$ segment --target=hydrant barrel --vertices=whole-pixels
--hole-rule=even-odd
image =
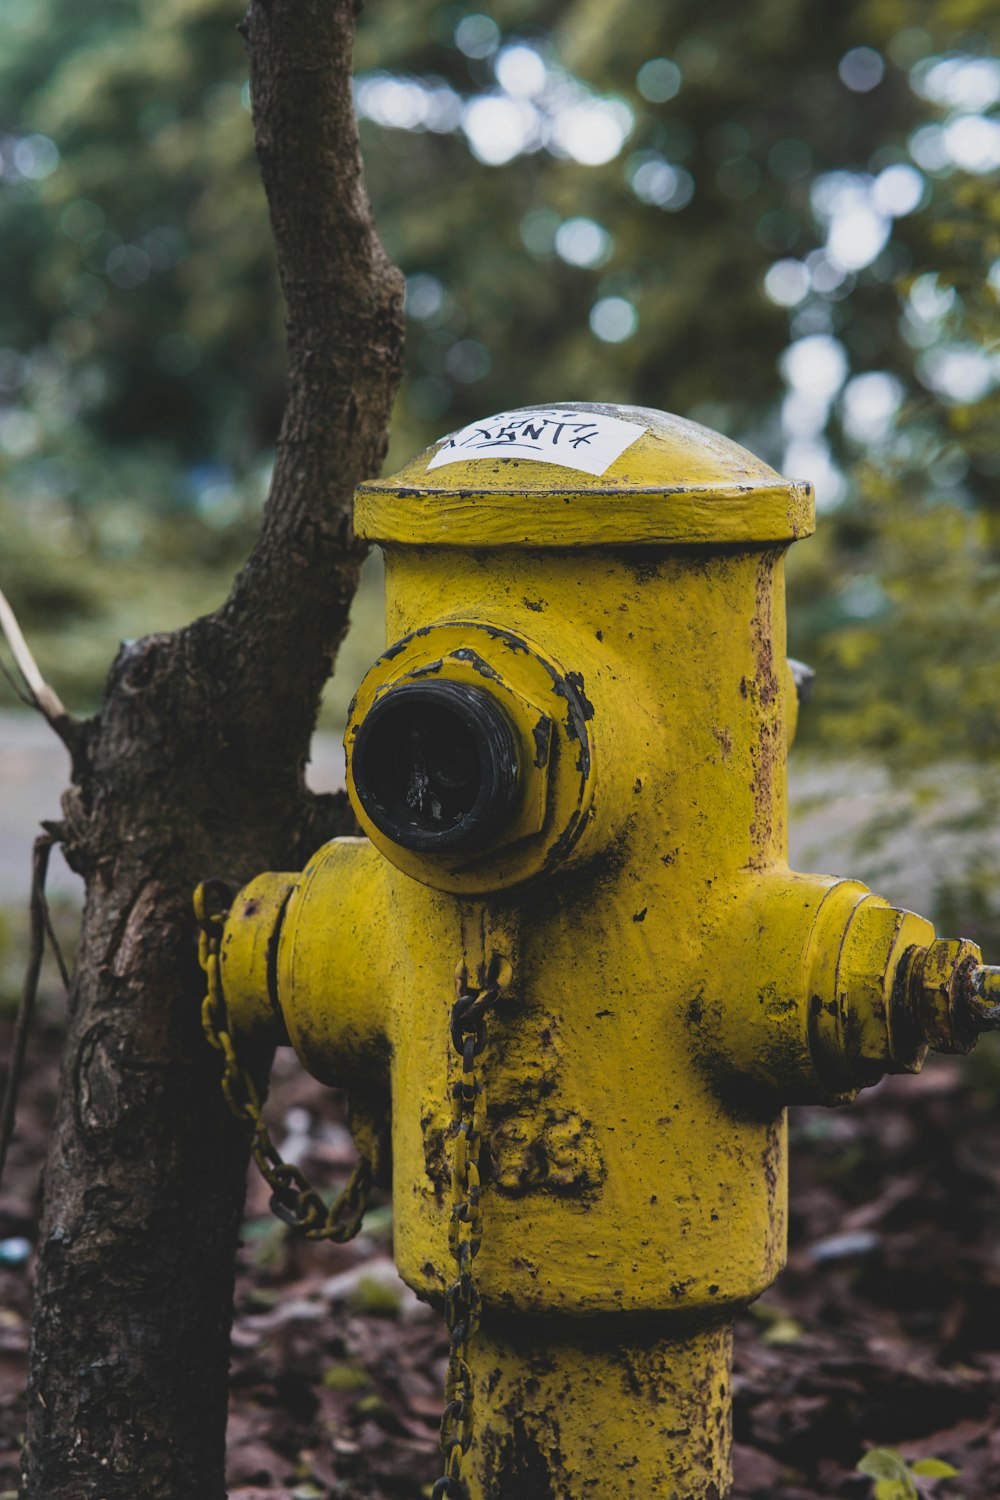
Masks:
[[[998,1018],[995,977],[972,944],[937,942],[931,925],[850,881],[788,869],[786,758],[797,708],[796,675],[786,661],[783,562],[789,544],[813,530],[812,493],[714,432],[647,408],[554,404],[473,423],[357,495],[356,530],[385,550],[388,647],[357,689],[346,731],[348,793],[365,838],[333,840],[298,877],[270,876],[235,903],[220,957],[227,1004],[248,1033],[287,1037],[315,1076],[391,1102],[395,1259],[410,1286],[440,1307],[453,1306],[456,1246],[474,1244],[475,1301],[483,1324],[463,1355],[477,1434],[462,1471],[474,1500],[580,1500],[593,1493],[712,1500],[728,1493],[729,1349],[734,1313],[771,1283],[785,1261],[787,1102],[841,1103],[888,1071],[918,1071],[929,1046],[960,1051]],[[452,1026],[457,983],[464,1005],[492,1000],[479,1049]]]

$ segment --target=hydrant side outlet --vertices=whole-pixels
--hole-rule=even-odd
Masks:
[[[279,934],[286,907],[298,877],[290,872],[261,875],[239,892],[229,912],[220,951],[220,958],[229,1020],[236,1035],[275,1046],[288,1040],[283,1013],[279,1005],[275,969]]]

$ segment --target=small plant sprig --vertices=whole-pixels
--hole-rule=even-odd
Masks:
[[[920,1479],[935,1481],[939,1479],[956,1477],[960,1471],[946,1461],[935,1458],[921,1459],[909,1464],[899,1452],[891,1448],[877,1447],[868,1451],[856,1465],[857,1471],[874,1480],[873,1500],[921,1500],[927,1489],[919,1484]]]

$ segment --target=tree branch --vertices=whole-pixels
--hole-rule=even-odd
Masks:
[[[289,395],[260,539],[222,609],[172,634],[152,635],[121,647],[96,715],[79,726],[70,790],[63,796],[63,849],[88,884],[59,1098],[45,1174],[24,1462],[23,1500],[222,1500],[228,1335],[247,1148],[222,1099],[216,1062],[199,1026],[202,979],[194,959],[191,890],[209,873],[238,886],[262,869],[296,869],[332,831],[329,804],[306,793],[303,774],[320,695],[345,626],[362,555],[349,526],[353,489],[380,468],[400,365],[402,283],[376,238],[363,185],[351,90],[352,0],[253,0],[244,29],[250,50],[257,140],[288,308]]]
[[[364,184],[352,90],[353,0],[252,0],[241,30],[248,44],[256,147],[268,203],[288,318],[289,394],[277,448],[275,468],[259,541],[218,619],[255,663],[254,676],[269,696],[267,714],[246,682],[243,709],[259,725],[264,718],[284,745],[303,712],[314,714],[346,621],[362,554],[350,528],[355,485],[380,471],[402,356],[402,277],[387,257],[376,233]],[[275,749],[267,732],[258,752],[265,758]]]

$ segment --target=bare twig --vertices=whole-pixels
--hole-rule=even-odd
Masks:
[[[48,901],[43,892],[43,907],[46,933],[64,988],[68,994],[70,987],[70,976],[60,944],[52,923]]]
[[[74,757],[80,740],[81,723],[68,712],[55,691],[44,679],[21,630],[14,612],[4,594],[0,590],[0,630],[6,640],[15,663],[28,690],[27,698],[15,687],[18,696],[40,712],[70,752]],[[4,675],[11,681],[10,675],[4,667]]]
[[[28,962],[14,1029],[11,1059],[0,1108],[0,1180],[3,1173],[7,1152],[13,1131],[18,1096],[28,1035],[33,1016],[46,935],[48,932],[56,951],[61,975],[68,988],[68,977],[61,953],[52,932],[45,892],[45,886],[50,853],[55,840],[49,832],[36,838],[33,849],[30,903],[31,932]]]
[[[4,594],[0,590],[0,624],[16,664],[38,708],[50,720],[66,717],[67,711],[56,693],[44,679],[26,642],[14,612]]]
[[[25,692],[19,680],[1,659],[0,661],[0,671],[15,695],[25,706],[33,709],[37,706],[35,700]]]

